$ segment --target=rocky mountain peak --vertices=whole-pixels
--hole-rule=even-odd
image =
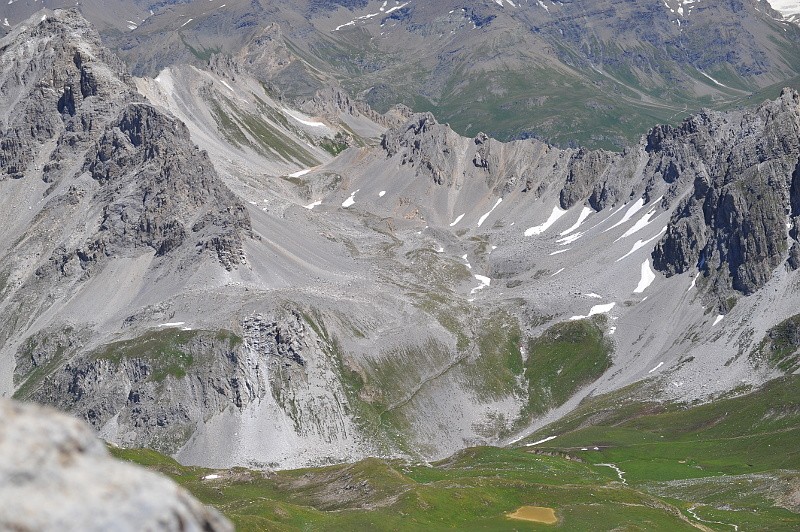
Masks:
[[[696,266],[703,272],[713,290],[724,298],[730,290],[749,295],[765,284],[776,267],[788,258],[789,250],[797,249],[796,231],[786,232],[799,222],[791,207],[799,201],[793,184],[800,159],[800,94],[787,88],[778,99],[764,103],[755,110],[726,113],[706,112],[686,120],[677,128],[656,127],[647,138],[647,150],[659,150],[659,156],[650,161],[663,169],[662,174],[667,181],[681,180],[691,183],[690,192],[681,201],[664,236],[653,251],[654,266],[668,275],[684,272]]]
[[[450,155],[454,146],[461,142],[462,138],[446,125],[439,124],[430,112],[413,114],[402,126],[391,129],[384,134],[381,145],[389,158],[401,154],[401,164],[406,164],[420,169],[431,174],[436,184],[445,184],[451,180],[453,159]]]
[[[121,95],[127,95],[127,101],[141,99],[134,94],[130,78],[125,72],[125,66],[110,52],[101,46],[99,36],[76,10],[43,11],[32,17],[0,41],[0,53],[4,59],[0,72],[0,100],[3,110],[0,115],[5,134],[0,149],[0,159],[3,175],[21,177],[36,158],[43,144],[60,136],[68,137],[72,146],[86,139],[87,132],[99,130],[102,126],[95,115],[112,112],[118,107]]]
[[[45,11],[17,27],[0,42],[0,183],[16,198],[18,218],[6,217],[0,227],[0,255],[6,275],[0,307],[21,319],[3,323],[1,338],[23,333],[42,309],[63,304],[116,265],[140,262],[140,275],[168,275],[178,271],[232,271],[245,263],[244,243],[250,236],[250,218],[244,205],[224,184],[207,154],[195,145],[186,126],[162,109],[148,103],[136,91],[121,62],[100,44],[99,37],[75,10]]]

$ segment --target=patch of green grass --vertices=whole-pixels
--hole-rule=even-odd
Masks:
[[[464,370],[470,387],[476,390],[481,400],[501,399],[510,395],[522,395],[523,391],[519,385],[524,369],[520,348],[521,342],[521,332],[515,318],[503,311],[498,311],[480,323],[477,333],[477,345],[479,353],[474,360],[465,361]]]
[[[185,331],[175,328],[166,328],[147,333],[142,336],[132,339],[109,344],[95,354],[96,358],[108,360],[116,364],[120,364],[124,360],[140,359],[146,362],[153,368],[149,378],[156,382],[162,382],[169,376],[176,378],[183,378],[186,374],[187,369],[195,363],[194,357],[190,352],[189,345],[202,331]],[[226,339],[230,342],[236,341],[224,331],[214,334],[219,339]]]
[[[240,469],[217,471],[181,466],[150,451],[112,449],[112,453],[121,458],[139,463],[169,476],[188,489],[203,502],[215,506],[232,520],[239,530],[532,530],[541,529],[537,525],[509,519],[506,515],[523,505],[554,507],[559,520],[558,529],[579,531],[621,529],[692,530],[691,525],[680,517],[678,508],[659,498],[611,483],[592,466],[559,458],[540,456],[517,450],[490,448],[478,448],[465,451],[445,461],[428,466],[368,458],[357,463],[266,474]],[[222,477],[215,480],[202,480],[212,472]]]
[[[800,368],[800,313],[783,321],[770,329],[750,356],[757,362],[765,361],[768,365],[777,368],[786,373],[792,373]]]
[[[663,481],[725,475],[736,475],[775,470],[800,470],[800,450],[796,443],[800,433],[800,377],[792,376],[775,380],[758,390],[743,396],[723,399],[693,407],[673,403],[657,404],[625,399],[618,394],[593,398],[568,417],[532,435],[531,440],[545,434],[559,436],[545,447],[573,453],[588,461],[616,463],[627,472],[629,482]],[[617,405],[618,411],[610,414],[611,405]],[[598,446],[600,451],[580,451]]]
[[[556,324],[545,331],[540,337],[532,339],[528,342],[528,357],[525,364],[525,377],[528,383],[529,401],[525,411],[531,415],[541,414],[562,404],[580,389],[600,377],[612,364],[611,356],[612,350],[611,345],[604,337],[601,320],[596,319],[585,319]]]
[[[208,104],[217,124],[226,140],[239,147],[248,146],[262,154],[275,156],[307,166],[313,166],[319,163],[306,149],[275,125],[261,116],[241,111],[236,106],[231,100],[223,96],[218,96],[220,102],[213,98],[207,98]],[[279,124],[289,127],[287,119],[278,112],[263,105],[258,107],[266,110],[265,114]]]
[[[209,100],[209,107],[221,132],[227,141],[238,147],[249,145],[248,139],[238,124],[234,121],[229,112],[223,110],[219,104],[213,100]]]
[[[224,330],[220,330],[215,334],[215,339],[220,342],[227,342],[230,349],[234,349],[239,346],[243,344],[244,340],[243,338],[230,331]]]
[[[217,47],[197,49],[189,44],[182,33],[178,32],[180,40],[189,51],[199,60],[207,64],[213,54],[218,54],[221,52],[221,48]]]
[[[14,399],[24,400],[31,399],[47,377],[54,373],[62,364],[71,350],[72,343],[69,338],[75,333],[72,327],[66,327],[60,330],[44,330],[26,339],[16,355],[17,365],[13,379],[15,384],[22,382],[13,395]]]
[[[275,153],[287,160],[291,160],[307,166],[313,166],[319,164],[307,151],[291,138],[269,123],[255,115],[246,113],[241,113],[238,117],[241,124],[252,136],[262,148]]]
[[[57,350],[53,356],[42,365],[35,367],[24,379],[22,383],[13,394],[13,399],[22,400],[30,399],[36,390],[48,376],[54,373],[59,367],[64,359],[65,348],[59,345]]]
[[[465,352],[471,344],[471,340],[465,331],[464,326],[461,321],[469,312],[467,308],[459,304],[455,301],[437,292],[427,292],[422,294],[415,293],[411,294],[415,299],[415,305],[419,308],[432,315],[442,327],[455,336],[456,340],[456,350],[460,352]]]
[[[184,466],[153,451],[112,449],[114,455],[168,475],[205,503],[217,507],[242,530],[542,530],[553,528],[578,531],[593,530],[732,530],[735,523],[742,530],[798,530],[800,521],[795,495],[799,477],[800,451],[797,446],[800,411],[800,375],[779,379],[748,395],[692,407],[676,404],[656,404],[640,400],[646,390],[640,385],[586,401],[571,418],[553,425],[533,437],[556,433],[557,439],[530,449],[479,447],[466,449],[430,465],[372,458],[352,464],[267,473],[237,468],[219,471]],[[505,515],[524,505],[552,507],[560,521],[555,527],[509,520]],[[616,474],[606,463],[616,464],[624,473],[625,485]],[[202,480],[209,473],[219,474],[220,480]]]
[[[387,380],[391,371],[390,365],[378,371],[380,377],[364,368],[356,366],[352,360],[346,357],[337,338],[330,334],[325,326],[322,315],[315,308],[299,312],[303,319],[323,342],[323,350],[333,362],[347,400],[350,415],[363,434],[369,435],[373,444],[387,453],[393,452],[397,448],[407,447],[405,433],[395,424],[404,422],[400,417],[387,414],[388,397],[377,383],[379,379]],[[396,389],[397,384],[391,384],[390,390]]]
[[[333,139],[326,137],[320,141],[319,145],[329,153],[334,156],[338,155],[349,147],[343,132],[338,132]]]

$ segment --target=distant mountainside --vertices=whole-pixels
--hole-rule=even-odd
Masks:
[[[368,0],[350,1],[220,0],[148,4],[134,0],[97,3],[89,0],[79,7],[100,29],[104,39],[138,75],[156,76],[164,66],[188,63],[202,66],[216,53],[235,55],[245,48],[266,61],[255,75],[272,83],[292,100],[303,101],[335,80],[349,92],[382,112],[401,102],[418,111],[430,111],[463,135],[473,136],[482,131],[500,139],[538,137],[557,144],[620,149],[658,123],[675,123],[704,107],[724,109],[776,97],[784,86],[800,87],[800,28],[759,0],[733,0],[702,2],[640,0],[579,2],[478,0],[467,3],[447,0],[433,2]],[[13,24],[43,4],[29,0],[17,0],[8,6]],[[775,5],[789,16],[798,6],[786,1]],[[44,6],[53,7],[59,2],[46,0]]]
[[[677,126],[656,126],[623,152],[557,147],[535,139],[500,142],[483,133],[464,137],[429,113],[414,113],[401,105],[382,115],[333,86],[308,95],[299,109],[271,82],[311,78],[285,74],[295,53],[271,25],[236,56],[213,53],[205,68],[174,64],[152,77],[132,78],[77,11],[40,11],[0,41],[0,393],[53,405],[86,419],[105,439],[123,446],[150,446],[194,465],[288,468],[383,455],[435,460],[470,445],[511,443],[575,409],[586,398],[628,387],[650,398],[699,401],[749,390],[797,368],[800,141],[800,95],[791,89],[748,110],[698,112]],[[300,62],[303,73],[318,73],[310,62]]]
[[[779,12],[788,20],[795,22],[800,21],[800,2],[797,0],[772,0],[770,3],[771,7]]]

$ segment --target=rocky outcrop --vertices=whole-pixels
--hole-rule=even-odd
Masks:
[[[346,91],[339,87],[331,86],[316,92],[315,96],[301,106],[301,110],[313,116],[324,116],[336,120],[341,112],[354,117],[362,116],[387,128],[400,126],[404,119],[397,115],[403,111],[381,114],[374,110],[366,103],[352,98]]]
[[[267,393],[266,378],[252,360],[239,337],[229,332],[183,331],[177,329],[166,329],[152,332],[130,340],[108,344],[86,355],[71,358],[38,385],[31,383],[23,389],[29,390],[28,398],[75,413],[120,445],[151,447],[167,453],[174,453],[194,432],[199,423],[230,407],[241,408]]]
[[[245,70],[277,92],[288,94],[300,101],[310,99],[317,91],[334,82],[333,77],[326,76],[316,69],[312,70],[307,63],[290,50],[287,44],[280,25],[272,21],[256,31],[233,57],[238,69]]]
[[[603,209],[603,203],[594,189],[597,183],[605,181],[606,175],[613,161],[620,157],[608,151],[579,149],[571,155],[567,167],[567,174],[565,182],[560,194],[560,204],[563,209],[568,209],[592,195],[590,203],[597,210]]]
[[[242,242],[250,233],[250,222],[244,206],[221,181],[207,155],[193,144],[186,126],[143,101],[136,91],[122,63],[100,43],[100,38],[76,10],[57,10],[26,22],[4,39],[0,48],[3,60],[0,76],[0,101],[5,128],[0,130],[0,174],[21,179],[41,179],[50,185],[45,194],[48,201],[30,235],[53,233],[48,221],[78,213],[87,235],[71,234],[47,238],[45,261],[36,269],[39,279],[55,274],[87,278],[107,257],[134,256],[149,250],[159,257],[183,250],[183,256],[207,252],[229,271],[244,262]],[[92,185],[83,178],[87,175],[96,182]]]
[[[338,376],[340,371],[331,342],[319,325],[309,326],[314,321],[293,309],[286,309],[271,318],[257,314],[243,320],[242,327],[246,345],[257,358],[265,363],[265,373],[269,375],[269,385],[272,398],[292,422],[296,433],[305,436],[320,436],[327,442],[346,439],[348,433],[353,430],[348,414],[351,407]]]
[[[621,200],[627,200],[631,195],[631,190],[642,176],[636,174],[640,153],[634,150],[619,154],[603,150],[571,149],[560,149],[535,139],[504,143],[481,133],[470,139],[459,136],[447,125],[439,124],[430,113],[412,114],[403,125],[388,130],[382,138],[382,147],[387,157],[394,158],[401,165],[409,165],[419,173],[429,176],[438,185],[453,186],[459,181],[477,179],[485,181],[488,187],[502,196],[520,186],[533,201],[551,189],[558,190],[561,208],[567,209],[585,200],[598,211]]]
[[[274,22],[265,25],[253,36],[247,46],[240,51],[237,57],[238,63],[243,64],[251,71],[258,74],[258,78],[266,81],[288,67],[296,60],[287,47],[280,25]]]
[[[102,185],[97,197],[104,205],[99,233],[93,237],[89,247],[109,254],[144,246],[152,248],[158,256],[164,255],[191,240],[199,251],[210,250],[227,269],[232,269],[244,261],[242,250],[242,236],[250,232],[250,221],[244,206],[219,179],[207,155],[190,142],[188,130],[184,124],[146,104],[136,104],[126,107],[118,118],[107,126],[101,137],[87,155],[83,169]]]
[[[797,224],[795,207],[800,201],[793,183],[800,155],[800,94],[785,89],[778,100],[766,103],[754,111],[741,111],[724,114],[708,112],[687,120],[678,128],[658,127],[647,138],[647,148],[665,181],[685,180],[689,182],[689,194],[684,197],[673,215],[666,233],[653,252],[654,266],[668,275],[684,272],[695,265],[703,271],[711,287],[720,295],[731,289],[744,294],[751,294],[766,283],[775,268],[787,258],[787,253],[797,242],[796,229],[789,234],[788,228]]]
[[[5,122],[0,132],[0,176],[23,177],[37,156],[47,148],[49,142],[58,139],[65,152],[74,152],[89,132],[103,129],[103,117],[98,115],[111,112],[120,105],[118,96],[131,98],[132,86],[123,64],[110,52],[101,46],[99,36],[76,11],[66,10],[46,14],[28,21],[15,29],[0,44],[0,53],[5,59],[0,70],[0,105]],[[60,159],[52,157],[50,165],[57,165]],[[81,34],[80,42],[74,37]]]
[[[400,164],[413,166],[429,174],[438,185],[451,185],[454,169],[452,153],[453,147],[459,144],[460,137],[447,126],[437,123],[432,114],[428,113],[414,114],[403,126],[390,130],[384,135],[381,145],[389,158],[401,153]]]
[[[274,415],[287,421],[287,429],[299,435],[334,442],[354,437],[348,397],[339,381],[340,367],[330,339],[309,325],[306,316],[290,308],[269,316],[254,313],[241,321],[241,336],[228,331],[185,330],[167,327],[145,333],[127,340],[107,344],[89,351],[78,349],[81,336],[70,329],[45,331],[28,339],[18,350],[17,397],[51,405],[84,419],[106,439],[122,446],[147,447],[169,454],[175,454],[205,422],[222,413],[241,412],[255,404],[275,410]]]
[[[201,504],[182,488],[166,478],[111,458],[103,443],[80,421],[46,408],[0,399],[0,417],[3,421],[0,435],[0,528],[7,530],[77,530],[94,531],[111,530],[124,531],[147,530],[184,531],[233,531],[233,526],[215,510]]]
[[[438,124],[431,114],[415,114],[403,126],[389,130],[383,137],[382,147],[387,157],[393,158],[401,165],[410,165],[439,185],[452,186],[459,180],[483,176],[490,188],[501,195],[520,186],[535,199],[552,187],[559,191],[560,208],[567,209],[583,201],[597,210],[640,198],[648,202],[662,196],[661,209],[675,207],[666,232],[653,253],[653,266],[669,276],[698,267],[705,273],[707,288],[723,303],[734,292],[749,295],[769,281],[774,269],[786,260],[792,269],[800,265],[800,245],[797,226],[800,222],[800,99],[797,92],[786,89],[777,101],[767,102],[754,111],[704,112],[690,118],[677,127],[657,126],[637,146],[618,154],[601,150],[562,150],[534,140],[503,143],[481,134],[470,140],[459,136],[445,125]],[[456,175],[459,168],[465,168],[462,175]]]

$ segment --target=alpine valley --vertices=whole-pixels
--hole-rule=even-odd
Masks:
[[[800,2],[729,0],[526,1],[200,0],[181,2],[12,0],[0,12],[0,396],[49,405],[86,421],[118,457],[166,474],[245,530],[537,529],[598,530],[797,530],[800,526],[800,160]]]

